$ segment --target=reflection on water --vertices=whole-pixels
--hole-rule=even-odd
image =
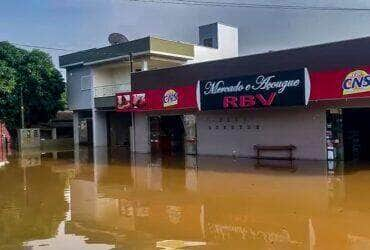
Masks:
[[[0,169],[9,163],[7,159],[8,155],[11,154],[11,150],[10,145],[3,145],[1,141],[1,137],[0,140]]]
[[[8,164],[0,168],[0,248],[7,249],[156,249],[176,249],[180,248],[203,249],[370,249],[370,200],[367,195],[370,190],[370,164],[330,164],[312,161],[296,162],[292,165],[282,162],[258,162],[248,159],[237,159],[222,157],[204,157],[182,156],[164,157],[145,155],[131,155],[124,150],[100,148],[95,149],[81,148],[79,150],[46,152],[30,151],[7,157]]]

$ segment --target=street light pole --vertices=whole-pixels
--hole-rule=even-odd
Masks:
[[[135,118],[134,113],[135,112],[131,111],[131,121],[132,131],[131,129],[133,136],[132,134],[131,148],[132,152],[134,152],[136,151],[135,146],[136,148],[135,141]],[[130,67],[130,80],[131,90],[132,88],[132,82],[133,64],[133,53],[131,52],[129,53]]]
[[[130,73],[133,73],[133,53],[131,52],[129,53],[130,67]]]

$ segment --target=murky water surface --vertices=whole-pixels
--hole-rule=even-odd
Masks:
[[[216,157],[164,157],[144,155],[131,156],[124,150],[94,149],[81,148],[75,151],[29,152],[3,157],[0,167],[0,249],[176,249],[182,248],[202,249],[370,249],[370,165],[363,164],[329,165],[325,162],[295,162],[293,166],[285,162],[257,162],[253,160]]]

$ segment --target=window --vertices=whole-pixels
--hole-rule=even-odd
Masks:
[[[89,75],[85,76],[81,76],[81,90],[90,90],[91,88],[91,76]]]
[[[213,47],[213,39],[211,38],[207,38],[203,40],[203,45],[206,47]]]

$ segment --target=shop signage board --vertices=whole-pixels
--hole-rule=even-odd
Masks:
[[[116,112],[129,112],[152,111],[174,110],[185,109],[197,109],[196,96],[196,85],[189,85],[187,86],[172,87],[165,89],[158,89],[138,91],[129,92],[116,94]]]
[[[362,98],[366,97],[370,97],[370,66],[361,67],[322,72],[313,72],[310,74],[312,86],[310,100],[324,100],[347,99]]]
[[[210,110],[235,109],[277,106],[296,106],[307,105],[310,93],[310,79],[307,69],[302,69],[276,72],[265,74],[261,74],[219,79],[205,80],[199,81],[197,85],[197,96],[198,108],[203,111]]]

